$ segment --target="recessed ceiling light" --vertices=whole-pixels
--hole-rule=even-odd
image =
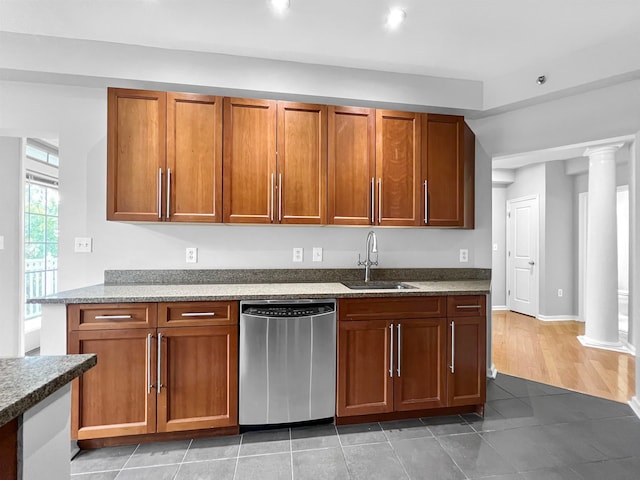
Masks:
[[[290,0],[269,0],[269,2],[272,8],[277,12],[282,13],[286,11],[290,6]]]
[[[402,24],[406,18],[406,13],[403,9],[396,7],[391,8],[387,16],[386,25],[388,29],[394,30],[398,28],[400,24]]]

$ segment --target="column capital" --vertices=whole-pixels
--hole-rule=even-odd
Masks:
[[[620,143],[607,144],[590,147],[585,150],[584,155],[586,157],[590,157],[598,155],[606,154],[608,153],[613,154],[623,146],[625,142],[618,142]]]

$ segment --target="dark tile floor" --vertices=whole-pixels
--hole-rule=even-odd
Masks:
[[[476,414],[337,427],[332,425],[254,432],[236,436],[117,447],[82,452],[71,462],[72,480],[177,479],[253,480],[288,479],[338,480],[343,479],[381,480],[410,479],[457,480],[487,478],[497,480],[586,479],[619,480],[640,478],[640,421],[627,405],[609,401],[505,375],[499,375],[497,379],[488,381],[486,414],[483,419]]]

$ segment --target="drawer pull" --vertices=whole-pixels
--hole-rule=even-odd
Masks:
[[[451,361],[450,370],[452,374],[455,373],[455,323],[453,320],[450,325],[451,329]]]
[[[394,326],[392,323],[390,326],[389,324],[390,334],[390,345],[389,366],[389,376],[393,378],[393,365],[394,347],[393,349],[394,343]]]
[[[99,315],[95,317],[95,319],[100,320],[116,320],[131,319],[133,315]]]
[[[153,384],[151,380],[151,349],[152,335],[148,333],[147,338],[147,347],[146,351],[147,355],[147,394],[150,395]]]
[[[402,346],[401,333],[401,324],[397,324],[397,376],[400,377],[401,375],[401,350]]]
[[[456,308],[459,309],[476,309],[481,308],[481,305],[456,305]]]
[[[191,313],[182,313],[181,316],[184,317],[198,317],[215,316],[215,312],[193,312]]]
[[[163,334],[158,332],[157,343],[157,386],[156,393],[159,394],[161,393],[161,389],[163,385],[161,381],[161,374],[162,358],[161,360],[162,342]]]

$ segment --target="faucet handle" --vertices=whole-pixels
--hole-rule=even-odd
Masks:
[[[358,266],[362,266],[366,265],[366,260],[365,262],[361,261],[361,255],[362,254],[358,253],[358,260],[357,264]]]
[[[373,265],[378,266],[378,257],[379,259],[377,252],[376,255],[375,261],[371,261],[370,263],[373,267]]]

